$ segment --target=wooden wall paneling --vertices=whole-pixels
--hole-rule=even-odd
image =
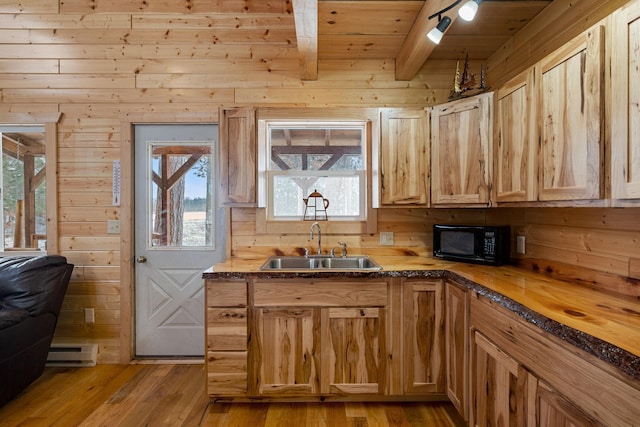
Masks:
[[[61,190],[59,193],[59,206],[112,206],[112,196],[102,188],[103,192],[95,192],[91,193],[85,192],[66,192]],[[94,190],[99,190],[99,188],[95,188]]]
[[[105,221],[118,219],[120,213],[118,208],[112,207],[88,207],[86,206],[79,210],[77,206],[71,207],[67,207],[63,206],[59,208],[59,217],[61,222],[71,221],[72,222],[97,221]]]
[[[0,28],[7,29],[77,29],[81,28],[96,29],[130,29],[132,25],[131,15],[119,14],[58,14],[57,10],[53,13],[49,14],[43,13],[36,14],[32,13],[9,13],[3,8],[3,13],[0,13]]]
[[[261,73],[266,72],[283,75],[281,84],[295,76],[296,59],[287,57],[268,59],[255,58],[237,59],[230,58],[214,61],[202,58],[196,59],[187,58],[165,59],[105,59],[97,58],[75,59],[63,59],[59,61],[60,74],[85,74],[90,73],[101,74],[110,73],[114,74],[123,73],[130,73],[139,74],[138,78],[147,74],[187,75],[194,74],[213,76],[217,76],[217,87],[227,86],[231,84],[224,79],[230,79],[231,82],[237,82],[238,75],[232,75],[236,73],[252,73],[251,75],[260,77],[259,83],[252,83],[261,86],[269,76]],[[249,84],[248,79],[243,84]]]
[[[167,102],[172,103],[189,102],[193,107],[194,103],[218,104],[223,103],[232,103],[234,98],[234,90],[226,88],[204,91],[200,89],[135,89],[131,88],[117,90],[100,88],[91,90],[83,89],[66,89],[31,88],[27,89],[3,89],[3,98],[9,102],[26,103],[39,102],[86,103],[110,103],[114,102],[133,103],[157,103],[161,104]]]
[[[204,15],[200,14],[192,14],[186,15],[174,10],[175,13],[165,13],[159,14],[147,13],[135,14],[131,15],[131,23],[130,27],[134,29],[143,29],[156,30],[161,27],[168,30],[185,29],[205,30],[212,29],[229,29],[240,28],[244,29],[277,30],[290,29],[294,19],[290,13],[274,13],[254,14],[244,11],[241,13],[224,13],[208,14]]]
[[[112,187],[112,180],[106,177],[98,178],[90,178],[65,178],[59,180],[59,189],[60,193],[71,192],[77,192],[75,193],[86,192],[94,193],[97,191],[109,191]]]
[[[273,13],[280,14],[291,12],[289,2],[265,2],[261,0],[237,0],[212,2],[208,0],[192,0],[179,6],[170,0],[157,0],[153,1],[141,0],[114,0],[106,2],[98,2],[90,0],[65,0],[60,6],[60,13],[143,13],[182,13],[186,14],[203,13],[226,14],[259,13]]]
[[[334,84],[329,86],[303,89],[293,88],[238,88],[235,92],[235,101],[240,104],[261,106],[270,103],[292,106],[324,107],[328,106],[343,107],[370,107],[382,104],[391,105],[403,105],[409,107],[421,107],[446,100],[449,93],[449,89],[417,89],[413,88],[407,89],[362,89],[336,88]]]
[[[98,250],[94,247],[87,251],[76,251],[78,250],[71,251],[61,250],[60,254],[66,257],[69,261],[75,265],[104,266],[118,265],[120,253],[119,250]]]
[[[135,77],[127,75],[107,75],[99,77],[87,75],[38,74],[5,74],[0,77],[0,85],[14,89],[24,88],[31,89],[50,88],[54,89],[65,88],[81,88],[88,89],[97,87],[114,89],[131,88],[135,88]]]
[[[0,75],[5,74],[21,74],[25,73],[38,74],[57,74],[60,70],[58,60],[50,59],[22,59],[20,60],[0,60]]]
[[[142,45],[156,44],[160,40],[170,45],[184,45],[191,46],[198,43],[209,44],[211,39],[221,44],[232,44],[240,42],[254,44],[267,44],[276,48],[278,44],[287,47],[295,35],[293,29],[277,29],[247,28],[234,28],[198,29],[173,29],[169,32],[165,29],[126,29],[110,28],[108,32],[103,29],[91,29],[87,28],[75,29],[22,29],[0,30],[0,37],[10,43],[35,44],[70,44],[83,43],[87,40],[95,40],[98,44],[116,45],[128,43]],[[3,31],[11,32],[3,35]]]
[[[59,12],[59,0],[22,0],[18,2],[10,0],[0,0],[0,9],[4,13],[57,13]]]

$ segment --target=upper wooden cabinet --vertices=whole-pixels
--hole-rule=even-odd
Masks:
[[[432,205],[488,205],[491,185],[491,156],[493,92],[459,100],[436,106],[431,109],[431,138]]]
[[[603,165],[603,78],[604,72],[603,27],[597,26],[585,32],[510,81],[496,92],[496,113],[494,143],[495,197],[496,202],[521,202],[589,200],[602,198],[604,186]]]
[[[612,199],[640,199],[640,107],[640,38],[640,2],[633,2],[625,8],[618,11],[614,15],[611,68],[611,83],[612,101],[611,112],[611,163]]]
[[[381,123],[380,164],[381,164],[380,179],[381,184],[380,197],[382,206],[403,206],[410,207],[419,206],[426,207],[429,203],[429,138],[428,115],[423,109],[382,109],[380,116]]]
[[[257,138],[256,130],[255,109],[244,107],[245,108],[220,109],[219,120],[219,196],[220,204],[224,206],[237,206],[252,207],[256,205],[256,160]]]
[[[537,151],[538,147],[536,106],[535,95],[534,69],[532,68],[517,76],[497,91],[495,105],[494,166],[494,176],[495,200],[499,202],[518,202],[533,201],[537,199]]]
[[[603,27],[598,25],[580,35],[541,61],[536,68],[538,87],[538,101],[541,145],[539,159],[539,200],[564,200],[597,199],[603,196],[603,152],[602,136],[604,56]]]

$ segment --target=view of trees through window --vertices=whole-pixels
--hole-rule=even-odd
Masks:
[[[2,157],[2,200],[4,249],[9,248],[38,248],[45,251],[46,241],[46,193],[44,132],[18,132],[14,129],[6,129],[0,128],[3,152]]]
[[[211,164],[211,145],[175,145],[159,144],[153,146],[151,164],[152,169],[151,192],[152,199],[150,247],[205,247],[213,245],[213,226]]]

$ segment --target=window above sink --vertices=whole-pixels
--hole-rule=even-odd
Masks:
[[[301,116],[297,110],[284,109],[271,116],[272,110],[267,113],[261,112],[258,118],[258,206],[265,215],[258,219],[258,231],[273,232],[292,232],[300,227],[308,229],[309,223],[303,221],[306,206],[305,201],[310,195],[320,193],[323,198],[329,201],[326,207],[327,227],[332,232],[354,234],[372,232],[370,224],[376,224],[375,213],[370,204],[371,160],[370,156],[372,133],[377,132],[377,124],[371,125],[376,119],[375,112],[369,113],[362,110],[352,116],[341,111],[339,116],[330,110],[320,109],[314,111],[307,109]]]

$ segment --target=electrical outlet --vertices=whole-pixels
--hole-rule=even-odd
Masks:
[[[394,233],[392,232],[380,232],[380,245],[385,246],[393,246],[394,244]]]
[[[526,241],[524,235],[518,235],[516,241],[516,252],[519,254],[525,254]]]
[[[84,309],[85,323],[94,323],[95,321],[95,312],[94,308],[86,308]]]
[[[110,234],[119,234],[120,232],[120,224],[119,220],[108,220],[107,223],[107,233]]]

